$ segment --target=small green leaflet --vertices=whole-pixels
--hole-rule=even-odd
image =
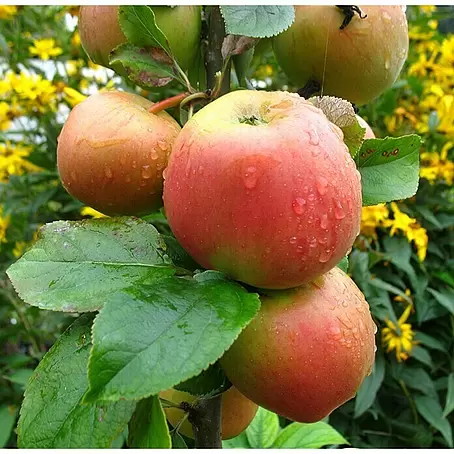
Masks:
[[[129,43],[125,43],[117,47],[110,53],[109,62],[111,64],[121,63],[123,66],[129,79],[142,88],[149,89],[165,86],[174,79],[176,79],[184,85],[184,81],[180,80],[177,69],[174,66],[173,60],[166,55],[161,49],[153,47],[138,47]]]
[[[94,316],[90,314],[84,314],[75,321],[62,335],[44,357],[34,372],[26,390],[18,425],[18,444],[20,448],[108,448],[113,440],[123,431],[132,415],[135,407],[135,402],[122,401],[118,402],[106,402],[82,405],[81,400],[88,387],[87,367],[91,344],[90,342],[91,328]]]
[[[362,188],[363,206],[367,206],[390,201],[405,199],[411,197],[416,193],[419,182],[419,150],[421,143],[421,138],[417,135],[409,135],[396,138],[388,137],[384,139],[368,139],[364,141],[356,157],[357,166],[362,178]]]
[[[228,349],[244,327],[252,320],[260,306],[259,295],[249,293],[237,283],[227,280],[220,272],[208,271],[191,278],[168,278],[153,286],[137,283],[134,287],[112,296],[100,312],[94,324],[93,333],[93,346],[88,369],[90,388],[85,397],[85,401],[131,399],[140,399],[156,394],[198,374],[216,361]]]
[[[128,448],[157,448],[162,449],[171,447],[171,439],[165,415],[158,396],[152,396],[142,400],[138,403],[133,416],[129,424],[129,429]]]
[[[263,408],[259,407],[256,415],[251,423],[246,430],[246,435],[250,446],[257,449],[270,448],[273,444],[280,431],[279,420],[278,415]]]
[[[278,436],[272,447],[273,448],[291,448],[317,449],[327,445],[348,445],[349,443],[345,440],[343,436],[327,423],[321,421],[311,424],[293,423],[283,429]]]
[[[222,15],[224,19],[227,33],[232,34],[260,38],[275,36],[288,29],[295,19],[295,11],[293,6],[287,5],[245,5],[241,6],[231,5],[220,6]]]
[[[45,309],[70,312],[83,312],[97,310],[118,291],[134,286],[139,282],[151,284],[174,274],[175,270],[166,252],[166,245],[155,228],[146,222],[131,218],[107,218],[77,222],[59,221],[45,225],[40,231],[40,237],[33,247],[9,268],[7,272],[18,294],[26,303]]]
[[[17,408],[11,405],[12,406],[4,405],[0,405],[0,448],[4,448],[7,444],[16,421]]]
[[[148,6],[143,5],[139,6],[130,5],[128,6],[120,6],[118,9],[118,14],[120,26],[129,43],[141,47],[155,47],[162,48],[170,57],[172,54],[167,38],[157,25],[155,19],[154,11]]]

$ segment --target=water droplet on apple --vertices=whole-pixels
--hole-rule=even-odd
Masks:
[[[106,177],[108,178],[112,178],[113,175],[112,170],[110,167],[106,167],[105,172]]]
[[[385,62],[385,69],[389,70],[390,68],[390,63],[389,59],[386,59]]]
[[[384,11],[382,15],[384,21],[389,23],[391,20],[392,19],[390,14],[388,12]]]
[[[313,202],[315,199],[315,195],[312,193],[310,193],[307,198],[310,202]]]
[[[256,168],[251,166],[247,168],[245,173],[244,174],[243,178],[244,184],[247,189],[252,189],[256,186],[257,180],[257,170]]]
[[[322,229],[327,229],[328,227],[328,218],[327,214],[323,214],[320,218],[320,225]]]
[[[134,159],[132,162],[132,168],[135,169],[137,167],[137,163]]]
[[[316,188],[320,195],[325,195],[328,189],[328,180],[322,176],[317,176],[316,181]]]
[[[150,153],[150,156],[151,160],[157,160],[159,157],[159,155],[157,151],[153,149],[152,149]]]
[[[157,143],[159,148],[164,151],[165,150],[169,147],[168,146],[167,142],[162,140],[158,140],[158,142]]]
[[[320,142],[320,140],[317,131],[314,129],[309,129],[308,132],[310,145],[311,144],[315,146],[319,144]],[[317,155],[320,151],[320,149],[318,149],[318,152]]]
[[[313,236],[312,236],[308,238],[309,247],[314,248],[317,246],[317,239]]]
[[[344,218],[345,218],[345,212],[343,208],[342,204],[339,200],[335,202],[335,204],[334,211],[336,219],[340,220]]]
[[[291,237],[289,240],[290,244],[296,244],[297,240],[297,238],[295,237]]]
[[[77,177],[76,179],[76,175],[75,171],[71,171],[71,172],[70,174],[73,181],[76,181]]]
[[[331,258],[332,254],[331,250],[329,249],[324,249],[319,256],[319,262],[321,263],[325,263]]]
[[[150,165],[146,165],[142,167],[142,176],[144,179],[148,179],[151,178],[152,174],[150,167]]]
[[[292,202],[292,207],[295,214],[299,215],[303,214],[304,210],[304,206],[306,205],[306,201],[304,198],[298,197]]]

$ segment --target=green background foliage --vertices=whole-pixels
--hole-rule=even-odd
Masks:
[[[365,380],[356,397],[335,411],[327,420],[313,425],[295,424],[261,408],[249,428],[238,437],[224,443],[225,447],[284,448],[347,445],[358,447],[451,447],[454,403],[454,232],[454,94],[454,36],[449,33],[450,8],[408,7],[410,51],[404,70],[393,87],[358,113],[370,123],[377,137],[419,134],[422,138],[420,182],[416,195],[403,202],[364,208],[361,232],[349,257],[348,271],[366,297],[378,328],[376,361],[372,374]],[[37,229],[45,223],[59,220],[71,221],[100,215],[72,198],[61,186],[56,169],[56,147],[58,135],[70,108],[93,92],[114,87],[138,93],[154,101],[180,93],[182,86],[174,83],[156,93],[147,92],[109,71],[91,63],[80,46],[77,29],[77,7],[0,7],[0,265],[2,273],[0,291],[0,448],[17,446],[16,424],[25,389],[31,374],[50,347],[55,344],[38,368],[51,368],[55,351],[72,359],[73,377],[65,386],[64,375],[56,369],[55,392],[66,405],[57,408],[69,421],[75,414],[63,391],[77,380],[87,380],[86,374],[78,378],[79,362],[88,364],[90,315],[85,315],[67,330],[77,314],[43,311],[20,301],[4,271],[35,242]],[[68,270],[46,282],[45,269],[17,290],[22,297],[35,299],[36,306],[58,310],[70,282],[85,286],[86,300],[73,310],[82,312],[101,308],[107,301],[106,288],[92,288],[84,273],[97,273],[100,281],[122,285],[121,275],[137,283],[134,289],[122,288],[123,293],[133,292],[134,304],[141,307],[141,322],[146,323],[148,280],[172,280],[174,287],[180,286],[169,263],[193,269],[190,259],[169,240],[165,247],[154,233],[170,234],[166,221],[160,212],[136,222],[122,241],[140,244],[134,259],[145,268],[157,267],[152,279],[137,266],[119,270],[112,262],[125,262],[121,248],[116,249],[101,224],[65,234],[63,221],[60,244],[46,245],[46,228],[41,234],[41,248],[23,258],[22,267],[11,268],[12,273],[24,273],[24,265],[34,266],[45,256],[50,277],[49,254],[67,258]],[[218,340],[209,346],[225,351],[240,328],[254,315],[241,312],[243,298],[250,298],[249,311],[254,296],[210,273],[193,280],[195,292],[219,292],[219,307],[202,307],[199,330],[214,330]],[[91,446],[123,446],[127,433],[120,433],[134,411],[163,416],[156,399],[144,399],[137,408],[124,402],[88,403],[81,418],[103,415],[92,440],[80,439],[88,434],[56,427],[55,447],[69,439]],[[253,51],[234,58],[233,85],[263,89],[296,91],[275,62],[269,39],[264,38]],[[118,339],[96,335],[108,331],[113,317],[138,317],[132,313],[119,313],[121,294],[105,305],[95,326],[94,355],[119,355]],[[139,391],[131,380],[138,372],[132,363],[130,375],[125,379],[125,390],[139,392],[141,398],[153,393],[154,380],[163,383],[172,371],[162,370],[160,377],[150,377]],[[144,440],[169,443],[166,433],[147,433],[147,427],[136,427],[132,418],[129,436],[138,447]],[[93,379],[83,384],[89,391],[84,398],[89,402],[90,393],[110,392],[101,381],[111,379],[92,369]],[[17,431],[23,439],[40,431],[44,418],[23,419]],[[54,416],[55,410],[30,397],[37,389],[37,377],[29,383],[24,408],[31,407],[30,416],[42,406]],[[175,349],[172,338],[155,341],[151,332],[148,349]],[[70,267],[77,253],[90,262],[90,269],[78,271]],[[225,318],[222,313],[222,298],[235,298],[236,304]],[[278,27],[285,28],[291,12],[280,6]],[[199,352],[196,361],[214,362],[220,353]],[[233,31],[238,23],[227,6],[222,13]],[[183,324],[175,325],[164,310],[160,315],[175,331],[187,329]],[[46,302],[39,293],[39,285],[50,286],[53,280],[54,295],[45,292]],[[172,443],[191,446],[191,442],[171,432]],[[134,344],[134,332],[126,322],[123,335]],[[78,248],[89,242],[100,245],[88,251]],[[168,301],[184,312],[185,301]],[[404,159],[415,159],[414,149],[407,150]],[[377,195],[370,203],[383,201]],[[108,411],[116,406],[114,417]],[[38,426],[26,431],[30,424]],[[33,440],[37,447],[42,440]]]

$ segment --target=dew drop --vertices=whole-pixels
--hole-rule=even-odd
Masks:
[[[332,254],[331,250],[330,249],[326,249],[322,251],[319,257],[319,262],[321,263],[325,263],[331,258]]]
[[[142,167],[142,175],[143,179],[147,179],[151,178],[152,174],[150,167],[150,165],[146,165]]]
[[[159,148],[164,151],[165,150],[168,148],[168,145],[166,141],[160,140],[157,143]]]
[[[75,171],[71,171],[71,177],[73,181],[76,181],[76,175]]]
[[[106,177],[108,178],[112,178],[113,174],[111,169],[110,167],[106,167],[105,172]]]
[[[304,210],[304,205],[306,205],[306,201],[304,198],[298,197],[292,202],[292,207],[295,214],[299,215],[303,214]]]
[[[327,229],[328,227],[328,218],[327,214],[323,214],[320,218],[320,225],[322,229]]]
[[[315,146],[319,144],[320,142],[320,140],[318,134],[315,129],[311,129],[308,131],[309,137],[309,143]],[[320,152],[320,150],[317,151]]]
[[[382,15],[384,21],[389,23],[391,20],[392,19],[390,14],[388,12],[384,11]]]
[[[317,246],[317,239],[313,236],[308,238],[309,247],[313,248]]]
[[[256,186],[257,180],[257,170],[256,168],[251,166],[247,168],[245,173],[244,174],[243,178],[244,184],[247,189],[252,189]]]
[[[316,188],[320,195],[325,195],[328,189],[328,183],[327,179],[322,176],[318,176],[316,179]]]
[[[289,240],[290,244],[296,244],[297,240],[297,238],[295,237],[291,237]]]
[[[150,156],[151,160],[157,160],[159,156],[157,151],[153,149],[150,153]]]
[[[134,170],[137,166],[137,163],[134,159],[134,161],[132,161],[132,167]]]
[[[167,175],[167,168],[165,168],[162,174],[163,179],[165,180]]]
[[[312,193],[310,193],[307,198],[308,198],[309,201],[312,202],[315,200],[315,195]]]
[[[389,70],[390,68],[390,63],[389,59],[386,59],[385,62],[385,69]]]
[[[335,218],[339,220],[345,218],[345,213],[341,202],[339,200],[335,202],[334,212],[335,214]]]

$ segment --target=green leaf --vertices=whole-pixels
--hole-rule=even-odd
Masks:
[[[170,434],[171,438],[171,445],[173,449],[186,449],[188,448],[184,439],[180,433],[175,430],[172,430]]]
[[[321,109],[330,122],[336,125],[342,130],[344,137],[344,142],[347,146],[352,157],[355,157],[363,141],[366,130],[359,123],[354,109],[351,103],[341,98],[337,98],[332,96],[316,96],[308,99],[313,105]]]
[[[249,444],[248,439],[246,433],[246,431],[241,432],[238,436],[228,440],[223,440],[222,443],[222,447],[225,449],[233,449],[237,448],[244,449],[248,449],[252,447]]]
[[[449,447],[453,447],[452,429],[448,420],[443,417],[443,411],[438,401],[432,397],[424,396],[415,396],[415,402],[418,412],[424,419],[441,433],[446,441]]]
[[[241,286],[224,278],[220,272],[208,271],[191,278],[170,278],[155,286],[136,284],[134,288],[111,297],[98,316],[93,329],[93,349],[90,357],[89,372],[90,389],[86,397],[86,401],[100,400],[139,399],[156,394],[196,375],[213,363],[229,348],[241,331],[256,314],[260,306],[258,295],[249,293]]]
[[[120,26],[129,43],[142,47],[158,47],[164,49],[169,56],[172,55],[169,43],[165,35],[156,24],[155,16],[153,10],[148,6],[143,5],[139,6],[130,5],[128,6],[120,6],[118,9],[118,14]]]
[[[408,135],[397,138],[387,137],[383,139],[368,139],[364,141],[360,150],[357,155],[357,165],[362,178],[362,193],[364,206],[404,199],[411,197],[416,193],[419,182],[419,150],[421,143],[421,138],[416,135]]]
[[[109,218],[76,222],[58,221],[45,225],[40,231],[40,237],[33,247],[8,269],[8,274],[19,296],[27,303],[45,309],[70,312],[96,311],[118,291],[135,286],[139,282],[151,284],[173,274],[174,270],[166,253],[166,245],[155,228],[151,225],[141,220],[129,218]]]
[[[445,308],[453,315],[454,315],[454,291],[448,289],[443,291],[444,292],[439,292],[431,288],[427,288],[427,291],[433,295],[435,299],[439,304]]]
[[[122,401],[118,402],[106,402],[91,404],[81,404],[82,398],[88,387],[87,368],[90,346],[90,337],[93,315],[85,314],[78,318],[61,336],[45,356],[35,370],[29,382],[21,409],[18,427],[18,445],[22,448],[108,448],[113,440],[121,433],[127,424],[134,410],[135,402]]]
[[[161,49],[150,47],[138,47],[128,43],[124,43],[115,48],[110,54],[109,63],[114,64],[120,63],[122,64],[129,79],[142,88],[149,89],[165,86],[174,79],[183,84],[186,83],[178,76],[178,71],[173,62]]]
[[[202,372],[200,374],[174,386],[175,389],[186,392],[196,396],[202,396],[204,397],[217,395],[227,390],[231,385],[224,372],[217,362]]]
[[[17,412],[16,408],[12,406],[2,405],[0,408],[0,448],[4,448],[6,445],[10,437],[15,424]]]
[[[19,369],[17,370],[16,370],[12,373],[6,376],[4,376],[4,378],[13,383],[19,384],[25,388],[28,382],[30,377],[33,373],[33,369]]]
[[[448,389],[446,399],[445,407],[443,412],[443,416],[446,417],[454,410],[454,373],[451,373],[448,377]]]
[[[165,235],[160,235],[165,242],[166,246],[166,252],[169,257],[176,266],[189,270],[194,271],[197,269],[201,269],[202,267],[194,261],[194,259],[187,253],[173,236]]]
[[[430,355],[428,351],[425,349],[419,346],[414,346],[411,352],[411,357],[418,360],[418,361],[432,369],[433,369],[434,366]]]
[[[445,353],[449,353],[445,345],[437,339],[434,337],[430,336],[427,334],[420,331],[416,331],[414,339],[423,345],[432,349],[434,349]]]
[[[385,361],[383,355],[379,354],[376,357],[371,374],[365,378],[358,391],[355,399],[354,418],[357,418],[370,408],[374,402],[378,391],[382,385],[385,373]]]
[[[224,19],[227,33],[252,37],[261,38],[269,37],[277,35],[288,29],[295,19],[295,11],[293,6],[287,5],[261,5],[245,5],[241,6],[231,5],[220,6],[222,15]]]
[[[337,267],[341,269],[345,273],[347,273],[348,269],[349,262],[348,261],[348,257],[346,256],[341,259],[341,260],[337,265]]]
[[[420,368],[408,367],[404,367],[399,375],[399,379],[403,380],[409,388],[417,390],[426,395],[431,396],[436,396],[437,395],[434,383],[430,376],[424,369]]]
[[[253,57],[254,53],[254,49],[250,49],[245,52],[239,55],[234,55],[232,58],[233,63],[238,80],[239,85],[245,88],[249,88],[249,84],[247,79],[250,67]]]
[[[321,421],[311,424],[293,423],[289,425],[282,430],[274,443],[273,448],[282,448],[317,449],[327,445],[347,445],[349,444],[342,435],[327,423]]]
[[[161,405],[159,397],[155,395],[142,400],[138,403],[133,416],[129,424],[129,430],[128,447],[133,448],[171,448],[171,440],[165,414]]]
[[[252,448],[268,448],[272,446],[278,435],[280,430],[279,419],[276,414],[261,407],[259,407],[256,415],[251,423],[246,429],[246,433],[249,444]]]

